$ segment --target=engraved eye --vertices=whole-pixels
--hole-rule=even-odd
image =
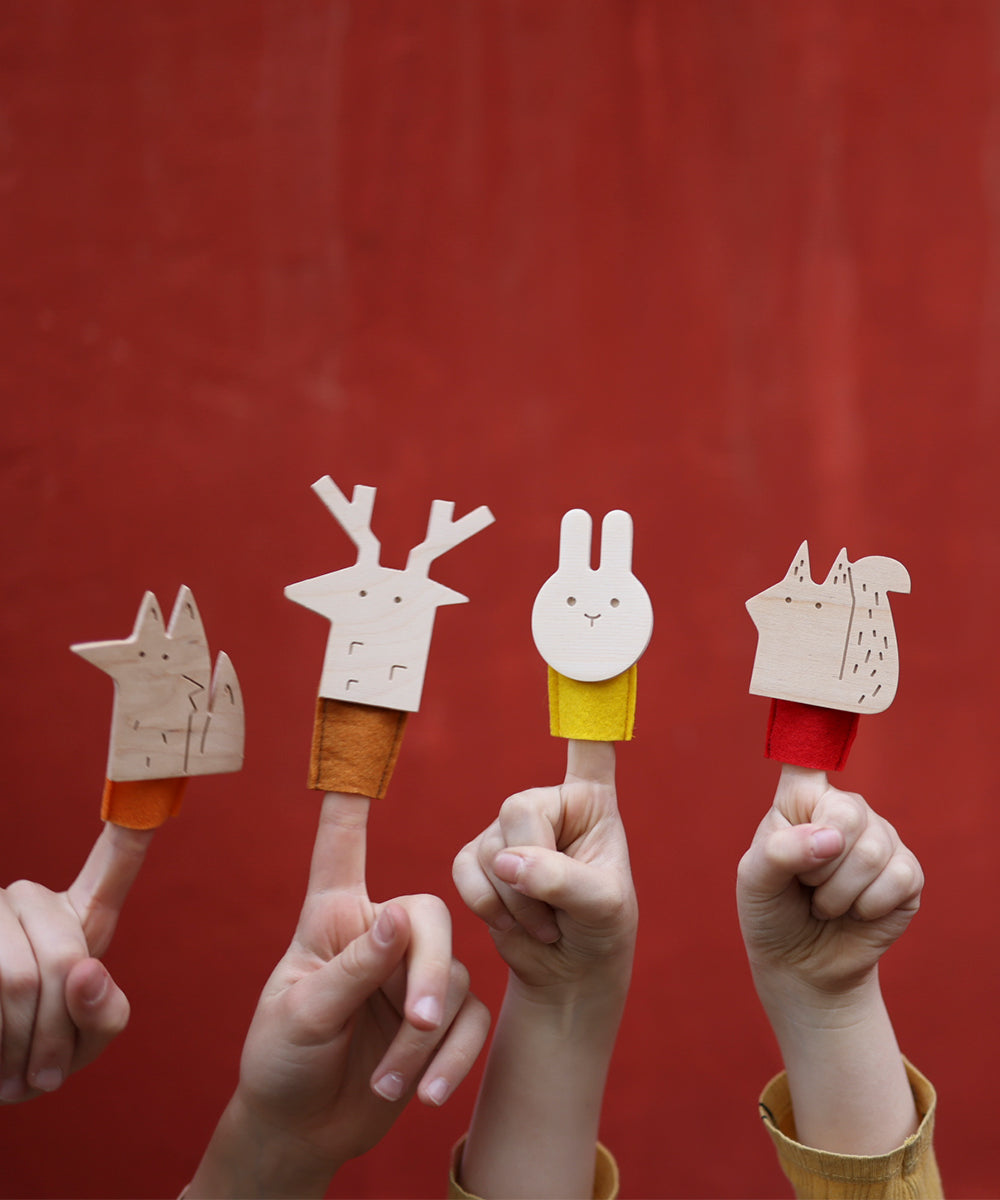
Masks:
[[[566,601],[567,605],[571,606],[571,607],[575,605],[577,601],[574,596],[569,596]]]
[[[137,653],[140,658],[144,658],[146,656],[146,652],[141,650]]]
[[[164,661],[165,661],[169,659],[169,654],[165,653],[161,656]]]
[[[822,607],[822,603],[818,602],[815,603],[815,608],[817,609],[821,609]]]
[[[394,599],[394,603],[401,603],[403,597],[399,596],[395,596]]]
[[[620,605],[620,600],[617,598],[611,598],[610,603],[611,607],[616,608]]]
[[[785,602],[787,603],[791,603],[792,599],[789,595],[785,597]]]
[[[365,589],[361,589],[359,592],[359,596],[362,597],[366,597],[368,593]]]

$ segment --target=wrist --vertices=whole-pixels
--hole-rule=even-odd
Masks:
[[[227,1197],[323,1197],[342,1162],[318,1152],[312,1144],[265,1118],[237,1089],[223,1113],[196,1173],[185,1194],[185,1200],[195,1200],[199,1197],[212,1197],[216,1200]]]
[[[783,1019],[824,1029],[851,1025],[883,1007],[877,965],[862,974],[832,986],[784,970],[750,964],[758,996],[773,1025]]]

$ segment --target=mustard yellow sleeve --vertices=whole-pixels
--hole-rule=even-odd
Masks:
[[[780,1164],[800,1200],[938,1200],[943,1193],[933,1147],[933,1134],[936,1094],[928,1080],[910,1064],[905,1063],[920,1119],[918,1130],[899,1148],[887,1154],[875,1156],[856,1156],[831,1153],[802,1145],[797,1139],[787,1079],[784,1073],[771,1080],[760,1097],[761,1115],[777,1150]]]
[[[598,1142],[596,1152],[593,1200],[616,1200],[619,1192],[619,1175],[616,1162],[608,1150]],[[475,1196],[463,1189],[459,1181],[461,1158],[465,1140],[464,1138],[453,1148],[449,1179],[448,1200],[478,1200]]]

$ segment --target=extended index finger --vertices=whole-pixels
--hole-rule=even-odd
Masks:
[[[128,893],[140,870],[155,831],[130,829],[107,822],[104,826],[78,876],[67,891],[67,897],[79,917],[90,954],[99,957],[107,948]]]
[[[331,792],[324,795],[310,869],[308,888],[310,894],[333,890],[366,893],[365,869],[366,865],[367,824],[371,801],[369,797],[355,794]]]
[[[606,742],[569,739],[567,746],[567,780],[581,780],[613,786],[615,782],[615,745],[611,742]]]

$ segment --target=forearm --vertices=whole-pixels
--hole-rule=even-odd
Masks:
[[[814,1148],[852,1155],[882,1155],[895,1149],[917,1130],[918,1115],[894,1031],[881,995],[876,972],[851,994],[831,1000],[797,993],[774,980],[757,979],[758,991],[779,1043],[788,1078],[798,1141]]]
[[[592,1197],[595,1151],[605,1082],[624,1003],[625,989],[613,986],[603,996],[575,996],[555,1004],[537,1000],[512,977],[501,1010],[462,1161],[460,1178],[464,1187],[478,1196],[518,1198]]]
[[[258,1119],[242,1104],[238,1092],[230,1102],[219,1121],[193,1179],[183,1194],[185,1200],[233,1200],[237,1198],[267,1200],[281,1197],[324,1197],[338,1165],[319,1158],[313,1149]]]

